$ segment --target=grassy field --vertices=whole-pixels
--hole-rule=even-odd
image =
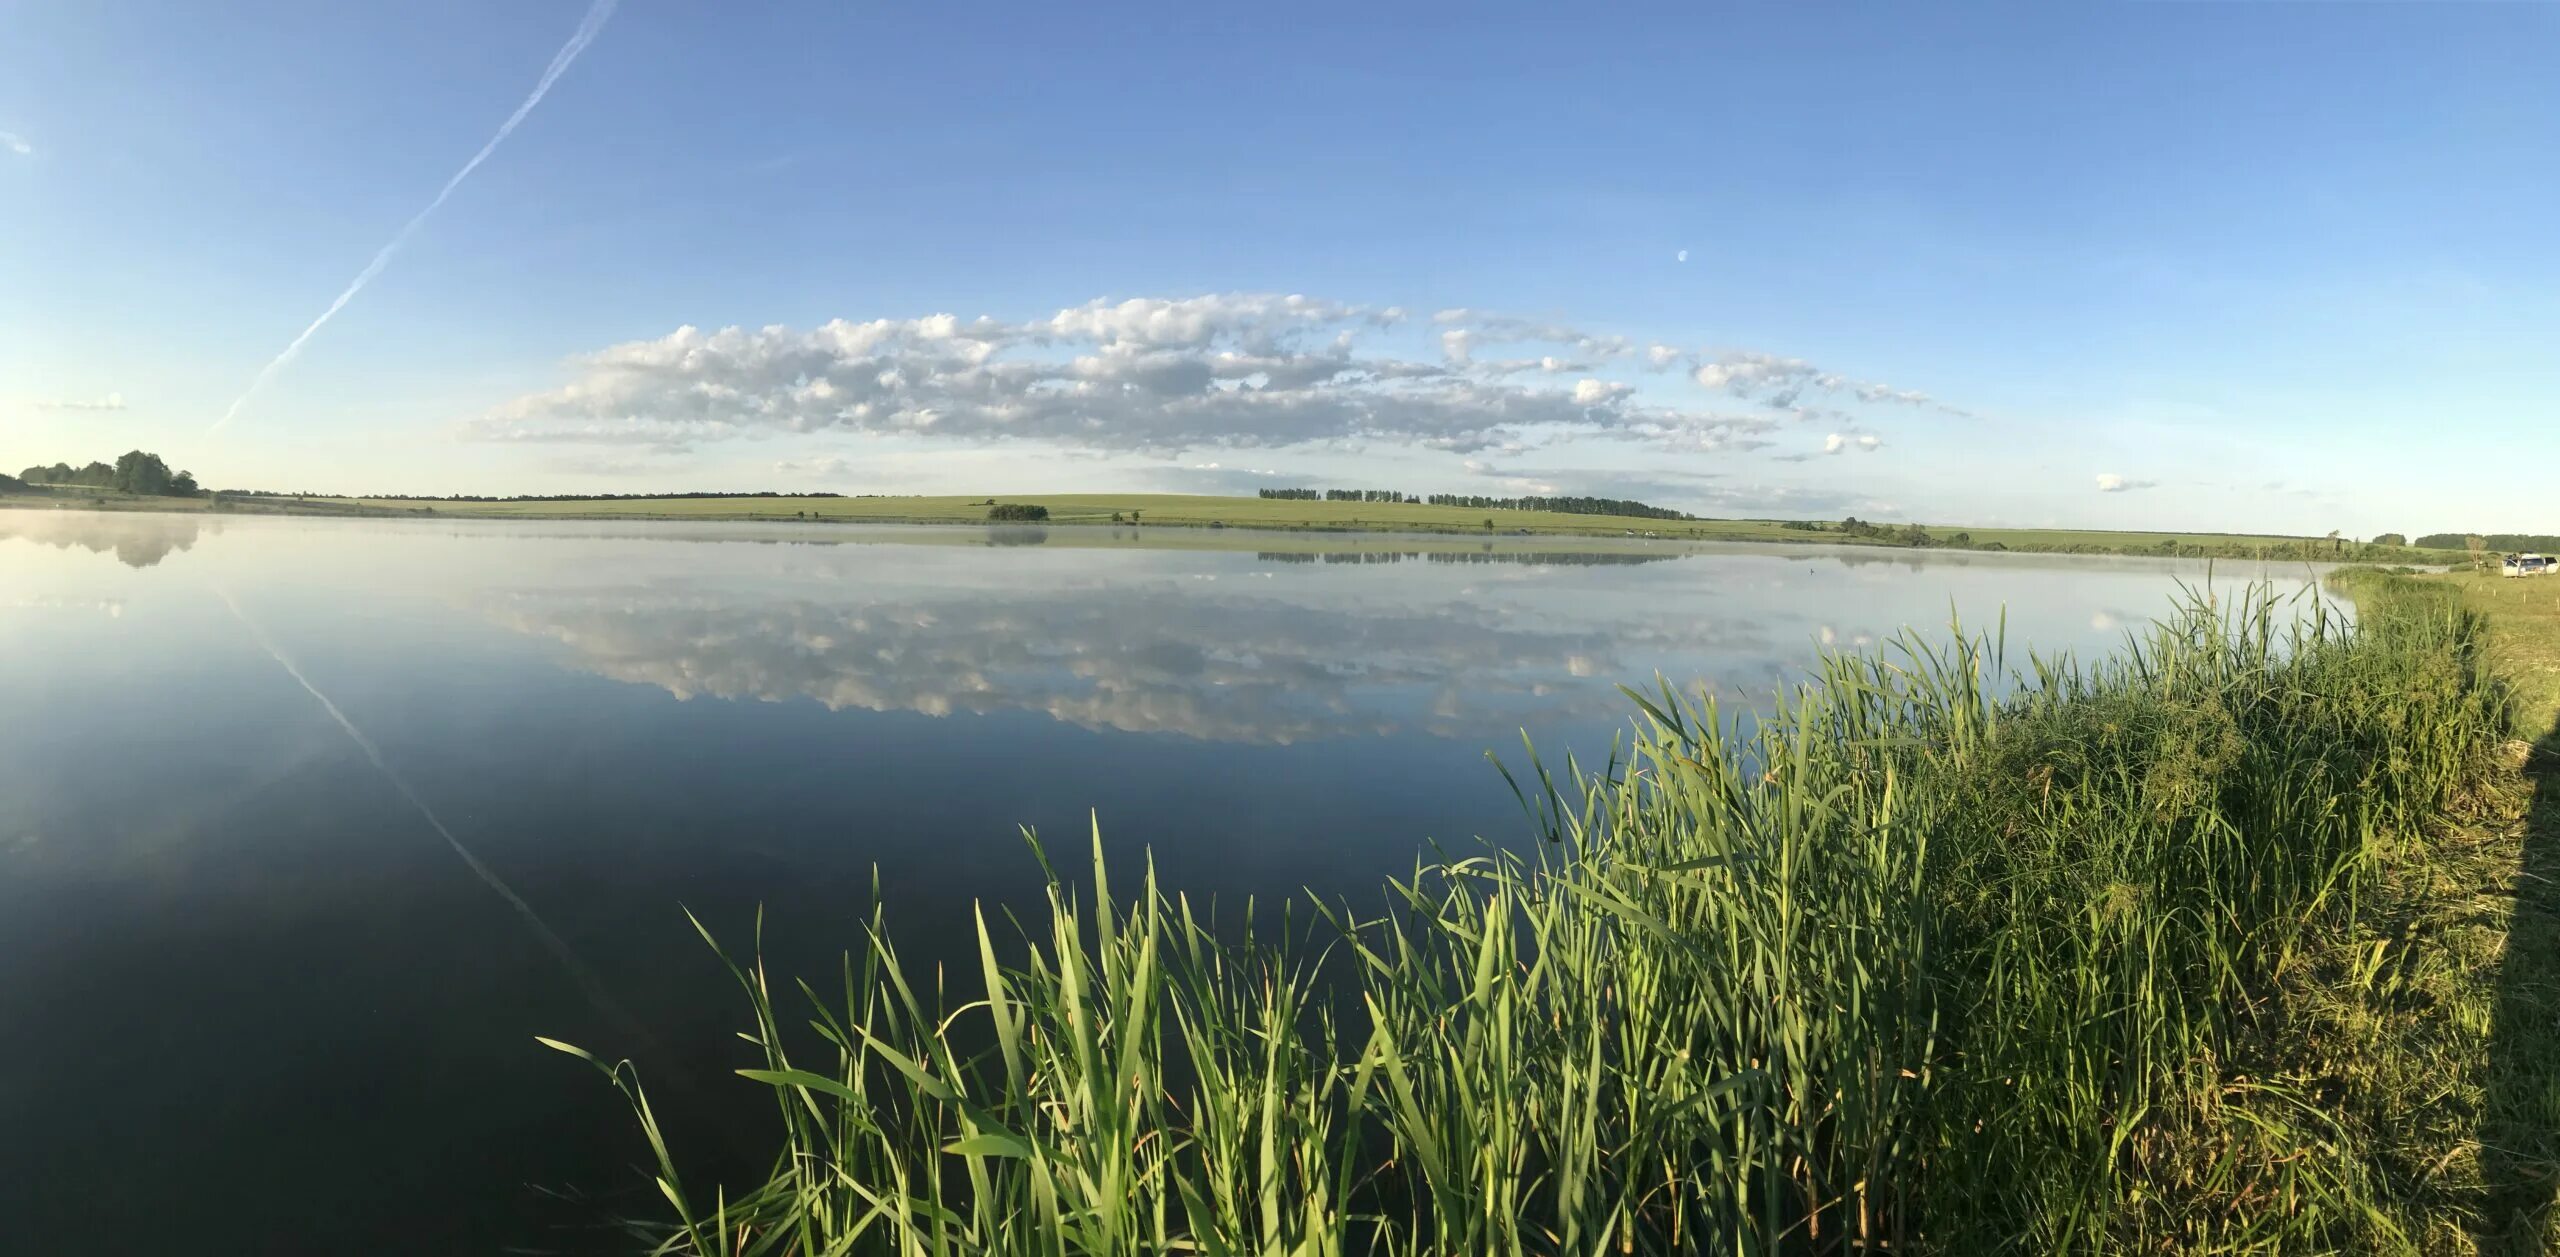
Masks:
[[[2357,620],[2289,630],[2290,614],[2260,600],[2194,604],[2117,662],[2040,664],[2027,690],[1994,703],[1981,682],[2003,666],[1990,642],[1907,640],[1885,657],[1831,660],[1818,683],[1746,735],[1668,693],[1648,699],[1627,756],[1592,774],[1519,778],[1551,839],[1536,850],[1421,865],[1373,907],[1299,903],[1300,925],[1245,935],[1149,877],[1116,895],[1098,858],[1013,934],[981,922],[978,972],[908,976],[895,956],[896,922],[874,907],[840,978],[794,993],[752,962],[739,969],[756,1045],[738,1097],[777,1105],[772,1176],[721,1196],[683,1178],[684,1152],[659,1143],[634,1064],[594,1062],[634,1100],[668,1212],[640,1229],[671,1253],[827,1253],[2546,1252],[2560,1110],[2547,922],[2517,898],[2519,832],[2543,833],[2512,741],[2493,628],[2463,602],[2502,594],[2448,581],[2364,577]]]
[[[1107,525],[1117,518],[1143,527],[1623,538],[1905,546],[1902,541],[1792,528],[1781,520],[1668,520],[1409,504],[1330,502],[1171,494],[1045,494],[1004,496],[996,501],[1046,507],[1051,525]],[[156,498],[84,487],[0,496],[0,507],[78,506],[83,508],[452,518],[721,521],[726,520],[973,524],[987,523],[990,498],[984,496],[608,498],[531,501],[463,501],[305,496]],[[2323,539],[2279,535],[1975,528],[1958,524],[1926,525],[1932,548],[2439,564],[2463,562],[2462,552],[2331,544]]]
[[[2488,618],[2493,656],[2517,687],[2519,723],[2535,737],[2549,733],[2560,724],[2560,577],[2503,578],[2491,573],[2459,573],[2430,578],[2459,587],[2465,605]]]
[[[1367,530],[1448,533],[1659,537],[1731,541],[1872,544],[1871,539],[1793,529],[1778,520],[1665,520],[1408,504],[1332,502],[1166,494],[1007,495],[995,500],[1046,507],[1054,524],[1108,524],[1117,515],[1143,525],[1301,530]],[[506,518],[807,519],[863,522],[977,523],[986,521],[988,496],[915,497],[631,499],[433,503],[391,499],[332,499],[328,502],[387,512]],[[1969,547],[2055,552],[2160,553],[2167,549],[2208,555],[2342,558],[2378,562],[2456,562],[2457,553],[2348,545],[2334,549],[2319,539],[2275,535],[1970,528],[1952,524],[1927,526],[1937,545],[1949,545],[1962,532]]]

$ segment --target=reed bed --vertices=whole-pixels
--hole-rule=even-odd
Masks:
[[[1516,783],[1546,840],[1419,864],[1374,906],[1305,902],[1222,927],[1144,870],[1124,894],[1096,851],[1078,881],[1053,875],[1044,914],[1019,929],[978,921],[979,971],[952,991],[918,984],[876,906],[831,990],[779,988],[758,961],[733,964],[748,1004],[781,1142],[769,1182],[735,1195],[689,1188],[629,1062],[594,1062],[630,1098],[651,1145],[667,1213],[637,1227],[645,1247],[690,1254],[1493,1254],[2395,1250],[2415,1241],[2329,1079],[2289,1071],[2287,982],[2352,927],[2381,851],[2414,842],[2493,769],[2507,714],[2472,615],[2412,584],[2348,620],[2317,601],[2193,591],[2175,613],[2105,661],[2005,660],[2000,633],[1902,638],[1877,655],[1833,657],[1773,710],[1732,714],[1666,690],[1635,696],[1636,725],[1604,766],[1525,771]]]

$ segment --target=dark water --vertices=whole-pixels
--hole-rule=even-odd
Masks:
[[[912,963],[957,953],[972,903],[1036,903],[1040,877],[1017,831],[1031,825],[1072,865],[1096,822],[1124,867],[1151,851],[1166,882],[1229,903],[1299,890],[1365,894],[1436,841],[1522,841],[1528,827],[1484,752],[1604,750],[1629,709],[1615,687],[1661,675],[1753,703],[1798,675],[1822,643],[1860,647],[1906,626],[2007,617],[2012,647],[2106,651],[2204,569],[2179,563],[1582,542],[1366,538],[1334,544],[1252,533],[314,521],[0,511],[0,1250],[85,1252],[480,1252],[593,1248],[600,1213],[653,1207],[633,1168],[647,1156],[619,1100],[583,1065],[535,1046],[537,1033],[634,1058],[705,1164],[761,1159],[769,1104],[741,1080],[743,1006],[678,905],[745,945],[759,907],[777,969],[823,976],[856,933],[877,875]]]

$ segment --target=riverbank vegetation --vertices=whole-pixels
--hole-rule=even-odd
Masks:
[[[750,960],[739,967],[758,1058],[740,1073],[776,1107],[779,1152],[767,1181],[725,1193],[689,1180],[651,1115],[638,1066],[595,1062],[633,1100],[669,1213],[641,1230],[666,1251],[693,1253],[1501,1253],[2538,1251],[2551,1234],[2554,1026],[2507,934],[2534,946],[2513,890],[2527,800],[2490,627],[2452,582],[2355,576],[2356,625],[2322,607],[2202,593],[2112,661],[2007,660],[1998,634],[1905,639],[1883,656],[1835,658],[1773,714],[1748,722],[1667,692],[1636,698],[1641,724],[1608,763],[1514,775],[1545,840],[1418,866],[1380,904],[1313,904],[1225,923],[1144,872],[1121,894],[1096,853],[1081,889],[1061,876],[1019,938],[981,915],[975,972],[918,974],[899,963],[894,917],[874,906],[839,980],[791,990]]]
[[[1107,525],[1118,521],[1165,528],[1239,528],[1307,532],[1386,532],[1609,537],[1731,542],[1815,543],[1951,550],[1991,550],[2294,562],[2310,561],[2440,565],[2467,562],[2466,551],[2378,545],[2331,538],[2202,532],[2175,533],[1871,524],[1872,532],[1829,521],[1636,517],[1499,506],[1477,507],[1406,502],[1131,493],[1008,495],[1002,501],[1042,506],[1054,525]],[[407,515],[438,517],[799,521],[813,522],[984,524],[989,498],[982,496],[807,496],[781,503],[770,496],[692,496],[492,499],[342,498],[295,495],[253,498],[225,492],[232,509],[317,509],[395,517]]]

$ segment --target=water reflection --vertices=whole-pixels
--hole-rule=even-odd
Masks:
[[[208,530],[208,521],[192,515],[133,512],[98,512],[29,508],[0,510],[0,539],[21,539],[62,549],[79,548],[95,553],[109,553],[131,568],[148,568],[195,545],[200,535]]]
[[[802,598],[747,604],[728,597],[635,588],[591,591],[517,590],[482,608],[495,623],[560,643],[572,665],[605,677],[662,688],[679,699],[815,700],[829,708],[943,714],[1030,711],[1085,729],[1178,734],[1203,740],[1287,744],[1313,738],[1414,733],[1490,740],[1523,723],[1613,718],[1628,706],[1613,684],[1695,651],[1722,654],[1721,674],[1758,681],[1773,678],[1772,643],[1760,624],[1736,616],[1539,623],[1497,603],[1456,599],[1440,605],[1219,593],[1196,587],[1022,588],[973,596]],[[1373,564],[1395,556],[1347,556]]]
[[[150,1251],[161,1216],[188,1216],[198,1251],[419,1252],[559,1251],[593,1230],[595,1207],[560,1218],[541,1186],[614,1189],[645,1156],[615,1095],[531,1043],[537,1033],[637,1053],[370,759],[376,752],[699,1078],[724,1079],[739,1061],[733,988],[676,905],[740,939],[757,930],[778,974],[827,973],[875,884],[892,890],[892,930],[918,973],[974,957],[973,911],[1035,906],[1046,891],[1019,827],[1075,838],[1098,816],[1114,861],[1151,858],[1168,885],[1221,904],[1294,891],[1367,896],[1433,841],[1535,841],[1483,754],[1533,730],[1543,755],[1596,758],[1633,709],[1616,687],[1655,676],[1756,702],[1799,675],[1823,643],[1862,647],[1909,626],[2006,616],[2012,648],[2109,650],[2204,565],[1538,538],[1327,536],[1203,530],[325,520],[0,511],[0,1132],[0,1212],[29,1251]],[[734,1111],[672,1090],[652,1097],[679,1124]],[[154,1183],[156,1214],[119,1210],[115,1189]],[[297,666],[290,673],[223,603],[227,594]],[[368,735],[360,749],[304,684]],[[117,1077],[108,1092],[62,1080]]]

